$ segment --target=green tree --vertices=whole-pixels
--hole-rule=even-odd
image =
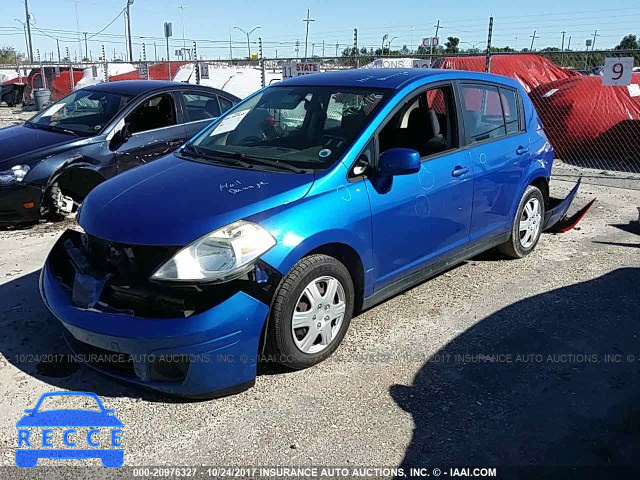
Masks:
[[[0,47],[0,64],[15,64],[16,60],[16,52],[19,60],[21,60],[25,57],[19,52],[17,52],[14,48],[10,47]]]
[[[617,50],[624,50],[639,49],[640,45],[636,36],[636,35],[631,34],[625,36],[621,41],[615,48]]]
[[[448,37],[446,42],[445,43],[445,52],[448,53],[458,53],[459,51],[459,45],[460,41],[459,38],[455,37]]]

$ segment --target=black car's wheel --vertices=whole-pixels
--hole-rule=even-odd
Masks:
[[[336,350],[346,334],[353,313],[354,303],[354,289],[351,277],[345,266],[335,258],[325,255],[316,254],[301,259],[282,281],[274,301],[270,316],[267,337],[269,358],[294,369],[303,369],[316,364],[327,358]]]
[[[526,256],[534,250],[541,236],[545,212],[544,198],[540,190],[534,186],[528,186],[524,193],[517,210],[512,229],[510,239],[506,242],[498,247],[501,252],[506,255],[513,258],[522,258]]]

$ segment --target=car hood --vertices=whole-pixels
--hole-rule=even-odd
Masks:
[[[16,424],[17,427],[121,427],[122,423],[116,416],[100,412],[85,410],[69,410],[57,410],[41,411],[31,415],[24,415]]]
[[[23,125],[17,125],[0,129],[0,159],[0,171],[10,168],[16,164],[15,161],[20,161],[19,157],[25,154],[37,154],[39,150],[73,143],[78,141],[78,137],[67,134],[33,128]],[[26,161],[31,167],[34,161]],[[34,160],[42,159],[34,155]]]
[[[95,188],[87,197],[83,203],[78,223],[88,233],[109,241],[131,244],[173,246],[183,246],[216,229],[233,222],[287,203],[293,202],[305,196],[314,182],[314,175],[287,172],[240,169],[187,160],[170,155],[154,162],[121,174]]]

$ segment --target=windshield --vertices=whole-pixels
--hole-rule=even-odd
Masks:
[[[246,162],[253,164],[252,160],[263,159],[300,168],[323,169],[328,167],[341,157],[388,97],[388,91],[361,88],[330,86],[326,87],[310,86],[274,87],[267,88],[225,116],[212,128],[202,133],[192,144],[199,150],[206,153],[235,154]]]
[[[128,95],[81,89],[55,103],[31,119],[27,123],[37,128],[44,128],[84,136],[94,135],[100,132],[109,121],[133,98]]]

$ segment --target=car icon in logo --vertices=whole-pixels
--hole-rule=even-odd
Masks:
[[[42,395],[33,409],[25,409],[25,414],[16,424],[18,431],[18,447],[15,454],[15,462],[18,467],[27,468],[35,467],[40,458],[59,459],[84,459],[99,458],[104,467],[116,468],[124,465],[124,453],[121,445],[122,423],[115,415],[113,409],[106,409],[96,394],[88,392],[48,392]],[[96,402],[100,410],[82,409],[66,409],[40,410],[45,399],[60,396],[88,397]],[[54,437],[54,428],[62,431],[60,446],[55,443],[60,440]]]

